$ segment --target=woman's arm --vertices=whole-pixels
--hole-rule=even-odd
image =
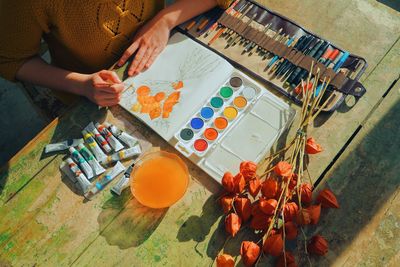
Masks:
[[[37,85],[84,96],[101,106],[112,106],[118,104],[120,99],[121,94],[125,87],[118,77],[114,72],[105,70],[92,74],[83,74],[69,71],[50,65],[44,61],[38,56],[28,59],[17,71],[16,77],[18,80],[32,83]]]
[[[150,66],[159,54],[165,47],[168,41],[170,31],[176,26],[212,8],[217,5],[217,0],[180,0],[164,9],[161,11],[140,30],[137,33],[132,44],[125,52],[117,64],[121,66],[136,52],[135,57],[128,71],[128,75],[131,76],[136,75]]]

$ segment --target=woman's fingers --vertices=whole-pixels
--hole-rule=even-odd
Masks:
[[[106,94],[116,95],[120,94],[124,91],[125,87],[123,83],[119,83],[121,84],[116,84],[110,85],[106,87],[107,86],[96,87],[102,92]]]
[[[134,76],[132,75],[136,74],[136,70],[138,66],[149,49],[149,47],[144,45],[141,45],[134,59],[129,68],[128,73],[129,76]]]
[[[103,70],[99,72],[100,77],[106,82],[117,83],[121,83],[121,81],[118,76],[114,71],[104,70]]]
[[[160,49],[156,48],[157,49],[154,49],[151,55],[148,59],[147,61],[144,65],[144,69],[148,69],[154,62],[156,58],[157,58],[160,53]]]
[[[142,59],[134,71],[134,73],[133,75],[137,74],[143,71],[147,63],[154,53],[156,49],[152,49],[148,48]]]
[[[139,47],[139,40],[135,40],[137,41],[133,42],[131,46],[129,46],[122,56],[118,62],[118,65],[119,67],[125,64],[128,59],[136,52]]]

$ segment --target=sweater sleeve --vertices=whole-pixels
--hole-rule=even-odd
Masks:
[[[44,31],[39,19],[34,11],[30,1],[22,0],[0,0],[0,34],[1,38],[0,45],[0,76],[11,81],[16,81],[16,74],[20,67],[30,58],[38,54],[40,47],[41,38]],[[44,14],[44,10],[39,13]]]
[[[232,2],[232,0],[217,0],[218,4],[221,8],[226,9],[229,7]]]

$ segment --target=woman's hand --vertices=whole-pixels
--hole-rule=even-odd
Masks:
[[[80,81],[77,81],[80,85],[79,93],[85,96],[93,102],[103,107],[116,105],[120,102],[121,95],[124,89],[124,85],[119,78],[115,72],[106,70],[101,71],[93,74],[88,75],[84,75]]]
[[[150,67],[156,58],[161,52],[165,47],[168,41],[171,29],[166,19],[160,18],[156,16],[139,30],[135,36],[133,42],[130,46],[124,53],[118,62],[118,66],[124,65],[129,58],[136,52],[134,59],[129,68],[128,73],[129,76],[137,75],[141,72]]]

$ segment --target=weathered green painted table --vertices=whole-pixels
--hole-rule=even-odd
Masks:
[[[45,155],[41,152],[47,143],[79,136],[81,130],[90,120],[111,121],[141,136],[145,149],[153,146],[170,151],[174,150],[154,133],[119,108],[100,111],[86,100],[70,109],[68,114],[54,121],[12,159],[0,172],[0,266],[63,266],[67,265],[86,266],[209,266],[223,244],[225,235],[221,222],[221,211],[216,202],[214,194],[220,187],[194,165],[187,161],[192,179],[187,193],[183,199],[171,208],[163,210],[151,210],[139,205],[127,189],[121,197],[113,197],[107,189],[91,201],[87,203],[60,173],[58,167],[64,155]],[[390,1],[380,1],[388,6],[373,0],[302,0],[265,0],[260,2],[295,20],[324,37],[353,52],[367,58],[370,66],[362,80],[369,92],[354,107],[341,109],[330,116],[323,115],[311,130],[326,150],[321,156],[312,160],[309,168],[313,179],[322,178],[322,184],[327,184],[337,193],[342,209],[324,213],[319,227],[309,232],[321,232],[330,241],[330,251],[326,257],[312,259],[316,266],[397,266],[400,261],[400,186],[400,152],[400,127],[399,82],[387,91],[400,74],[400,13],[390,6]],[[232,253],[238,255],[238,243],[233,242],[226,248]],[[392,7],[399,7],[393,0]]]

